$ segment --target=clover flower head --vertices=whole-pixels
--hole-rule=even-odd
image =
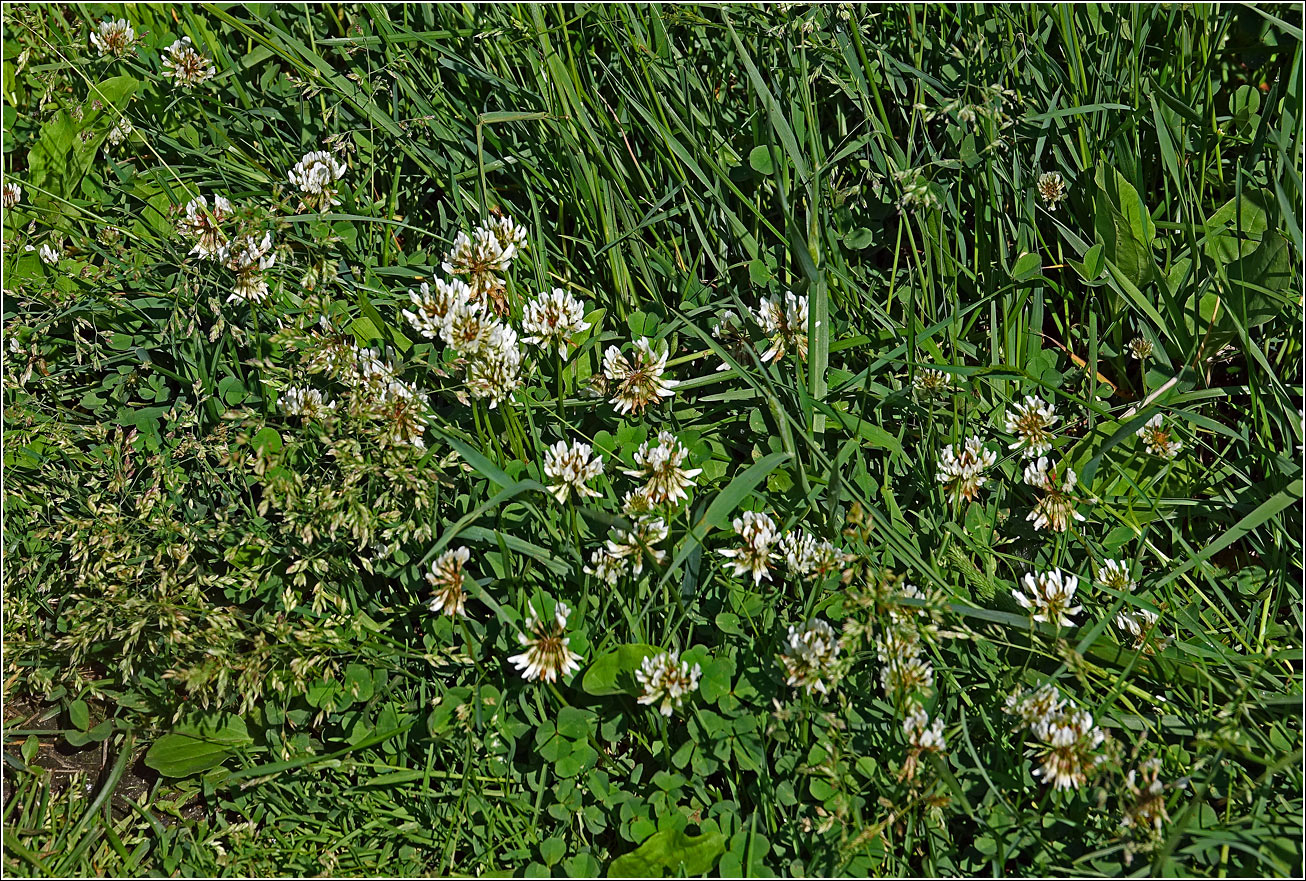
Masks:
[[[1078,576],[1063,573],[1056,568],[1047,572],[1029,572],[1023,578],[1024,592],[1019,589],[1013,590],[1013,596],[1022,607],[1032,612],[1032,618],[1035,622],[1054,623],[1062,627],[1071,627],[1076,625],[1071,616],[1082,611],[1082,606],[1072,604],[1078,585]]]
[[[1012,450],[1021,450],[1024,456],[1030,458],[1039,456],[1051,450],[1053,435],[1049,429],[1059,420],[1053,407],[1035,396],[1026,396],[1023,401],[1016,402],[1005,416],[1005,428],[1008,433],[1015,435],[1015,441],[1008,446]]]
[[[543,472],[550,481],[548,490],[561,503],[565,503],[573,492],[578,498],[597,497],[601,493],[586,484],[603,473],[602,456],[592,456],[593,449],[588,443],[559,441],[546,449],[543,458]]]
[[[189,89],[206,81],[216,75],[216,68],[208,57],[194,49],[189,36],[183,36],[164,50],[162,63],[164,76],[172,79],[176,86]]]
[[[826,694],[837,679],[836,662],[842,648],[842,642],[836,635],[834,628],[827,622],[818,618],[810,621],[800,629],[790,625],[786,642],[786,651],[779,657],[786,673],[786,683],[795,688],[804,690],[809,694],[815,693]]]
[[[589,326],[584,320],[584,304],[568,292],[560,288],[554,288],[551,292],[542,294],[525,305],[522,319],[523,341],[544,348],[556,348],[560,358],[566,359],[568,341],[575,335],[582,332]]]
[[[702,671],[699,663],[692,666],[680,659],[678,652],[665,652],[646,657],[635,673],[636,680],[644,690],[638,701],[642,705],[660,704],[659,711],[663,716],[670,717],[675,710],[682,708],[689,694],[697,690]]]
[[[621,414],[640,414],[650,404],[662,397],[669,397],[675,393],[671,390],[679,383],[664,376],[668,354],[666,347],[658,355],[653,352],[651,340],[643,337],[635,342],[635,351],[629,359],[615,346],[609,346],[604,355],[603,364],[603,374],[611,385],[611,401]]]
[[[470,557],[470,550],[464,546],[439,554],[424,577],[434,592],[429,604],[430,610],[435,613],[442,613],[451,617],[463,616],[465,612],[464,568]]]
[[[523,632],[518,634],[518,642],[526,649],[522,653],[508,658],[509,663],[513,664],[527,681],[543,680],[551,683],[578,670],[582,657],[569,648],[570,637],[566,635],[566,624],[571,611],[564,603],[558,602],[555,607],[554,617],[548,621],[542,620],[531,604]]]

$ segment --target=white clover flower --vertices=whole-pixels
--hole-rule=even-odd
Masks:
[[[1147,643],[1154,626],[1159,619],[1157,614],[1149,610],[1141,608],[1128,608],[1118,613],[1115,620],[1118,627],[1130,637],[1130,645],[1136,650],[1143,648]],[[1161,640],[1162,648],[1169,640]]]
[[[592,553],[590,564],[584,567],[584,572],[596,578],[607,585],[615,587],[619,579],[625,572],[625,561],[624,557],[613,555],[603,547],[595,549]]]
[[[42,262],[52,266],[57,265],[61,258],[62,254],[61,248],[52,246],[50,243],[41,244],[38,254]]]
[[[1078,584],[1078,576],[1065,574],[1059,570],[1055,569],[1044,573],[1032,572],[1025,575],[1023,579],[1025,591],[1013,590],[1013,596],[1022,608],[1033,611],[1032,618],[1034,622],[1053,623],[1063,627],[1076,626],[1071,617],[1082,610],[1082,606],[1071,606]]]
[[[837,677],[836,662],[842,648],[842,643],[829,623],[820,619],[814,619],[806,624],[801,630],[793,626],[789,626],[786,650],[780,657],[786,672],[786,681],[791,687],[804,689],[808,694],[816,693],[826,694]]]
[[[809,305],[808,296],[797,296],[787,290],[782,298],[777,295],[770,295],[763,299],[754,313],[757,323],[770,338],[770,346],[762,356],[763,361],[781,358],[789,347],[793,347],[801,359],[806,360],[809,347],[808,327]]]
[[[1130,357],[1136,360],[1144,361],[1152,355],[1155,347],[1151,341],[1141,336],[1137,336],[1129,342],[1126,347]]]
[[[554,618],[549,621],[542,621],[531,604],[525,624],[525,632],[518,633],[518,641],[526,650],[520,654],[508,658],[509,663],[513,664],[527,681],[542,679],[555,683],[560,676],[566,676],[578,670],[582,657],[569,649],[570,638],[565,636],[567,619],[571,610],[560,601],[556,604]]]
[[[1101,758],[1092,754],[1105,739],[1105,733],[1095,725],[1092,716],[1085,711],[1065,709],[1050,718],[1036,722],[1031,729],[1034,735],[1040,742],[1035,749],[1035,754],[1041,757],[1041,764],[1032,773],[1059,789],[1077,788],[1086,781],[1088,773]]]
[[[659,355],[654,355],[649,338],[641,338],[635,342],[635,351],[629,360],[614,346],[609,346],[604,355],[603,372],[606,379],[615,385],[612,391],[612,401],[619,413],[642,413],[647,406],[661,397],[669,397],[674,394],[672,390],[679,382],[663,377],[669,352],[664,348]]]
[[[556,348],[560,358],[566,359],[568,343],[571,337],[583,331],[590,326],[584,321],[584,304],[562,288],[555,288],[549,293],[542,294],[525,305],[522,319],[523,341],[545,348]]]
[[[507,244],[499,238],[498,228],[477,227],[470,236],[465,232],[459,231],[450,250],[445,256],[442,266],[447,274],[466,278],[466,282],[475,300],[485,303],[492,299],[498,304],[502,300],[505,284],[499,275],[507,272],[516,254],[517,247],[511,240]]]
[[[917,705],[905,718],[902,725],[903,731],[913,749],[923,752],[943,752],[946,748],[943,719],[935,719],[932,723],[923,708]]]
[[[630,530],[614,528],[607,543],[607,553],[621,560],[630,559],[632,563],[632,573],[638,577],[643,571],[645,552],[649,554],[657,565],[661,565],[665,560],[665,550],[656,547],[668,538],[669,528],[663,519],[654,517],[644,516],[635,519]]]
[[[881,667],[880,676],[881,687],[886,696],[908,694],[915,691],[927,691],[933,687],[934,680],[932,666],[928,660],[918,654],[906,657],[891,659]]]
[[[634,490],[627,491],[623,498],[621,511],[625,517],[632,518],[652,512],[655,507],[645,491],[645,486]]]
[[[693,478],[701,473],[701,469],[687,469],[680,467],[689,454],[689,450],[670,432],[663,431],[658,434],[658,443],[651,446],[647,440],[641,444],[634,457],[637,468],[626,472],[629,476],[646,478],[647,482],[641,492],[648,504],[657,505],[676,502],[687,498],[687,488],[694,485]]]
[[[777,554],[770,547],[779,538],[775,522],[766,513],[748,511],[733,521],[734,530],[743,542],[743,547],[719,550],[720,554],[730,559],[734,575],[739,576],[751,575],[755,585],[764,578],[771,580],[770,567]]]
[[[1058,203],[1062,202],[1066,198],[1067,192],[1066,183],[1059,172],[1045,172],[1038,177],[1037,188],[1040,196],[1050,209],[1054,209]]]
[[[944,396],[951,390],[952,378],[948,373],[932,368],[922,368],[917,370],[912,379],[912,390],[915,397],[930,399]]]
[[[789,572],[802,578],[824,577],[837,570],[839,566],[849,561],[852,557],[838,549],[828,540],[820,540],[803,530],[795,530],[781,536],[778,542],[778,553],[784,558]]]
[[[465,616],[464,568],[470,557],[470,550],[465,546],[443,552],[435,559],[425,577],[434,592],[429,604],[430,610],[435,613],[442,613],[451,617]]]
[[[1174,459],[1183,446],[1182,442],[1171,437],[1169,431],[1164,428],[1164,420],[1162,414],[1157,413],[1147,421],[1145,425],[1136,432],[1137,436],[1142,439],[1145,447],[1149,453],[1165,459]]]
[[[491,218],[485,228],[492,232],[500,244],[502,250],[508,260],[514,259],[520,251],[527,243],[528,238],[526,229],[506,215]]]
[[[114,146],[118,146],[128,139],[134,130],[132,123],[125,116],[120,118],[106,136],[107,141]]]
[[[470,359],[466,369],[466,382],[468,390],[473,397],[489,400],[491,409],[509,398],[520,385],[522,357],[515,330],[509,326],[496,323],[492,328],[487,339]]]
[[[1085,517],[1076,511],[1074,501],[1069,495],[1077,484],[1077,474],[1072,470],[1067,468],[1059,478],[1056,469],[1050,467],[1047,457],[1042,457],[1026,466],[1024,479],[1027,484],[1043,489],[1046,494],[1040,498],[1026,519],[1034,522],[1035,531],[1046,528],[1061,532],[1066,532],[1071,521],[1084,521]]]
[[[124,19],[102,21],[90,37],[90,43],[101,57],[107,56],[122,57],[136,44],[137,35],[129,22]]]
[[[339,190],[336,184],[345,174],[346,166],[330,153],[326,151],[313,151],[304,155],[288,173],[288,181],[296,187],[305,206],[321,212],[326,211],[329,207],[340,204],[338,197]]]
[[[646,657],[635,673],[635,678],[643,688],[643,694],[637,699],[641,705],[653,705],[660,702],[659,713],[669,718],[674,710],[682,708],[688,695],[697,689],[702,672],[700,664],[694,664],[692,668],[687,662],[681,660],[678,652],[664,652],[657,655]]]
[[[1159,838],[1170,819],[1165,802],[1165,786],[1158,777],[1163,766],[1160,759],[1153,757],[1141,762],[1136,770],[1129,770],[1126,779],[1126,790],[1129,796],[1128,803],[1122,798],[1122,812],[1121,827],[1142,829]]]
[[[417,290],[409,290],[409,298],[415,308],[411,310],[402,310],[402,315],[414,329],[423,336],[433,340],[442,338],[451,318],[459,308],[468,305],[472,299],[471,291],[464,282],[458,279],[448,280],[434,279],[434,287],[423,281]]]
[[[18,183],[6,180],[3,184],[3,196],[2,201],[4,208],[9,209],[13,207],[20,201],[22,194],[22,188]]]
[[[204,259],[225,259],[230,241],[224,228],[232,216],[232,204],[223,196],[214,196],[212,209],[210,211],[206,196],[199,195],[184,205],[184,215],[178,222],[178,229],[182,234],[194,239],[195,243],[189,253]]]
[[[383,423],[384,430],[380,438],[384,443],[394,446],[411,446],[417,449],[425,449],[424,432],[428,416],[428,408],[423,394],[413,384],[397,379],[384,382],[374,382],[368,390],[363,393],[364,409],[368,416]]]
[[[712,325],[711,330],[712,335],[737,361],[742,359],[743,355],[749,348],[751,344],[747,333],[737,314],[732,310],[727,309],[720,313]],[[721,372],[731,369],[729,364],[723,359],[716,367],[714,372]]]
[[[321,391],[313,388],[301,387],[288,387],[279,397],[279,403],[283,411],[288,415],[302,417],[306,419],[320,419],[335,410],[336,402],[327,402]]]
[[[983,441],[977,437],[968,437],[958,453],[952,443],[945,447],[940,456],[936,478],[941,483],[945,484],[945,494],[950,501],[957,502],[963,499],[971,502],[988,478],[984,472],[996,463],[996,454],[983,446]]]
[[[192,47],[190,37],[183,36],[164,50],[162,63],[164,76],[172,79],[175,85],[184,88],[190,88],[206,81],[216,75],[216,69],[208,57],[198,52]]]
[[[1106,558],[1096,571],[1096,581],[1103,586],[1122,592],[1132,592],[1137,588],[1137,583],[1132,576],[1127,562]]]
[[[565,503],[573,491],[578,498],[597,497],[601,493],[585,484],[603,474],[602,456],[592,456],[592,448],[589,444],[574,442],[570,445],[564,441],[560,441],[546,449],[543,458],[543,472],[551,481],[548,490],[560,503]]]
[[[475,299],[453,303],[441,330],[441,337],[445,343],[466,357],[475,357],[489,344],[494,336],[495,330],[501,326],[499,322],[485,313],[483,305]]]
[[[1036,457],[1049,451],[1052,446],[1053,435],[1048,429],[1058,421],[1054,408],[1036,396],[1026,396],[1023,402],[1016,402],[1005,417],[1005,430],[1016,436],[1015,441],[1008,446],[1012,450],[1023,449],[1024,457]]]
[[[227,248],[227,265],[236,275],[235,285],[227,301],[262,302],[267,299],[268,287],[262,272],[276,264],[276,256],[272,249],[273,239],[271,232],[265,232],[261,239],[250,233],[241,234],[234,239]]]
[[[1052,719],[1058,716],[1065,704],[1057,687],[1048,682],[1031,694],[1027,694],[1020,687],[1009,695],[1005,703],[1005,712],[1018,717],[1023,727],[1031,728],[1038,724]]]

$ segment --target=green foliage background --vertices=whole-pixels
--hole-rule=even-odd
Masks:
[[[5,869],[16,874],[1037,874],[1295,874],[1301,871],[1302,22],[1299,7],[1185,4],[1018,6],[187,6],[74,4],[5,7],[3,57],[4,165],[24,197],[5,213]],[[522,221],[531,237],[508,282],[511,304],[559,285],[583,299],[598,321],[562,371],[542,360],[512,404],[475,412],[433,378],[442,361],[399,317],[410,287],[435,274],[452,238],[495,210]],[[776,661],[788,626],[815,616],[873,626],[885,609],[854,603],[885,567],[930,590],[939,625],[930,716],[945,719],[949,752],[906,780],[900,706],[882,697],[869,646],[828,698],[796,695]],[[433,396],[426,454],[385,447],[362,425],[331,431],[280,414],[276,394],[304,374],[295,330],[323,314],[361,343],[385,343]],[[1024,517],[1032,498],[1010,456],[975,504],[948,505],[934,476],[938,450],[971,434],[1000,435],[1002,412],[1025,394],[1041,394],[1066,414],[1054,457],[1079,473],[1088,520],[1063,536],[1032,532]],[[635,449],[662,427],[677,433],[704,474],[673,522],[667,561],[609,591],[581,570],[614,521]],[[1042,786],[1002,704],[1013,688],[1049,681],[1090,710],[1116,746],[1094,781],[1069,793]],[[224,195],[275,226],[280,251],[270,305],[226,304],[223,271],[188,259],[174,211],[197,193]],[[739,510],[765,510],[857,553],[848,582],[751,584],[729,576],[719,555]],[[645,335],[668,343],[677,396],[627,420],[585,393],[606,346]],[[721,313],[791,289],[810,298],[810,356],[762,363],[759,348],[726,350],[711,332]],[[583,671],[555,687],[524,683],[507,664],[528,600],[566,600]],[[705,670],[692,706],[668,722],[637,702],[627,673],[647,646],[682,649]],[[540,450],[576,436],[591,440],[609,463],[605,497],[568,509],[541,492]],[[1079,571],[1087,608],[1074,631],[1033,626],[1010,592],[1027,570]],[[1162,759],[1169,822],[1137,855],[1120,825],[1123,776],[1145,756]],[[300,213],[285,172],[315,148],[348,158],[342,204],[327,215]],[[472,548],[469,618],[430,615],[423,567],[441,548]],[[215,61],[217,78],[186,92],[160,77],[160,51],[184,34]],[[1172,645],[1148,655],[1122,645],[1113,619],[1128,607],[1156,608]],[[98,58],[87,35],[106,16],[129,18],[142,44],[122,62]],[[1186,445],[1172,464],[1145,454],[1134,431],[1161,411]],[[1124,558],[1145,574],[1134,596],[1089,587],[1093,562]],[[926,366],[945,369],[955,389],[939,403],[913,396],[910,379]],[[55,750],[101,758],[68,783],[51,770]],[[1049,210],[1035,184],[1049,170],[1063,175],[1069,197]],[[68,247],[56,268],[25,247],[58,241]],[[105,139],[122,114],[136,132],[118,148]],[[1154,346],[1142,363],[1125,349],[1138,336]]]

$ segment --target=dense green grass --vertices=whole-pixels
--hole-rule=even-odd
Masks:
[[[1299,7],[1182,5],[942,6],[90,6],[8,6],[4,11],[4,176],[23,192],[4,213],[5,872],[16,874],[1075,874],[1291,875],[1302,871],[1302,21]],[[583,301],[588,323],[563,358],[524,344],[523,385],[496,407],[463,396],[461,364],[404,320],[410,289],[437,276],[456,234],[500,214],[521,222],[529,238],[505,278],[506,320],[520,328],[525,302],[557,286]],[[641,443],[671,431],[700,471],[686,501],[663,507],[669,536],[612,587],[585,571],[594,550],[633,518],[622,511]],[[320,371],[322,317],[339,339],[390,350],[395,372],[423,391],[425,450],[387,443],[384,424],[345,407],[349,388]],[[232,272],[195,255],[177,220],[195,194],[230,198],[244,224],[276,236],[266,302],[228,302]],[[1058,791],[1038,776],[1037,739],[1003,709],[1009,694],[1051,682],[1105,734],[1082,785]],[[740,546],[732,521],[748,510],[831,541],[850,557],[826,578],[740,578],[719,551]],[[1026,516],[1043,493],[1027,484],[1003,416],[1028,394],[1057,407],[1050,464],[1078,473],[1072,528],[1036,531]],[[643,337],[666,349],[675,395],[623,419],[598,385],[605,350]],[[526,682],[509,662],[529,610],[564,602],[580,671],[552,683]],[[640,703],[632,672],[651,647],[680,651],[703,670],[699,687],[669,720]],[[787,628],[827,620],[844,639],[825,695],[786,683]],[[590,442],[605,459],[596,497],[559,503],[545,491],[544,450],[559,440]],[[1080,576],[1073,626],[1036,623],[1013,597],[1026,573],[1055,568]],[[769,343],[753,312],[765,296],[806,296],[808,354],[763,359]],[[900,626],[918,636],[934,687],[886,695],[875,641]],[[943,448],[974,436],[997,456],[974,500],[950,501],[937,477]],[[469,548],[466,617],[431,613],[426,569],[443,550]],[[338,206],[305,208],[286,172],[319,148],[346,163]],[[164,49],[186,34],[217,75],[189,90],[161,76]],[[101,20],[123,16],[140,38],[123,59],[100,57],[88,39]],[[913,753],[902,726],[914,703],[943,723],[946,750]],[[330,419],[287,415],[286,389],[308,384],[341,403]],[[1145,767],[1159,767],[1158,827],[1127,827]],[[1184,446],[1173,460],[1151,454],[1135,434],[1155,414]],[[1125,560],[1139,583],[1131,593],[1095,583],[1103,559]],[[1140,608],[1160,615],[1141,652],[1116,621]],[[1040,197],[1039,176],[1055,171],[1066,185],[1059,204]],[[935,368],[951,379],[938,396],[922,384]],[[116,146],[107,136],[123,116],[135,130]],[[895,573],[921,589],[905,600]]]

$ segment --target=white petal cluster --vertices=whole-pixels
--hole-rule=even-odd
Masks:
[[[272,249],[273,239],[271,232],[265,232],[261,238],[251,233],[243,233],[235,237],[227,248],[227,265],[235,274],[235,283],[227,301],[264,302],[268,296],[268,286],[263,271],[275,266],[276,256]]]
[[[1115,620],[1118,628],[1129,637],[1129,645],[1136,650],[1146,649],[1150,653],[1154,647],[1164,649],[1170,642],[1169,638],[1162,636],[1156,627],[1159,617],[1155,612],[1141,608],[1127,608],[1118,613]]]
[[[827,539],[819,539],[804,530],[796,529],[782,535],[778,542],[778,552],[783,558],[790,574],[803,578],[824,578],[850,560],[851,556],[838,549]]]
[[[531,605],[526,619],[524,632],[518,634],[518,641],[526,649],[522,653],[508,658],[509,663],[513,664],[527,681],[542,679],[548,682],[556,682],[559,677],[568,675],[578,670],[582,657],[569,649],[570,637],[565,636],[567,620],[571,610],[561,601],[556,604],[554,618],[544,622]]]
[[[996,454],[984,447],[982,439],[970,436],[960,447],[949,444],[943,450],[938,461],[936,479],[945,485],[945,493],[948,499],[955,503],[963,499],[972,501],[981,487],[987,482],[986,471],[996,463]]]
[[[764,578],[771,580],[770,568],[777,555],[772,546],[779,538],[775,522],[765,513],[748,511],[733,521],[733,527],[742,543],[741,547],[719,550],[720,555],[728,557],[735,576],[750,576],[756,585]]]
[[[612,402],[621,414],[640,414],[650,404],[662,397],[669,397],[675,393],[671,390],[679,383],[664,376],[669,351],[664,347],[660,353],[654,354],[650,339],[642,338],[635,342],[635,350],[629,360],[616,346],[609,346],[605,352],[603,362],[603,374],[612,386]]]
[[[1105,559],[1096,571],[1096,582],[1104,586],[1122,592],[1132,592],[1137,588],[1137,583],[1132,576],[1128,562],[1111,559]]]
[[[691,665],[680,659],[678,652],[664,652],[657,655],[646,657],[635,673],[636,680],[644,690],[638,701],[642,705],[660,704],[659,711],[663,716],[670,717],[675,710],[682,708],[688,695],[697,689],[702,672],[700,664]]]
[[[321,391],[313,388],[303,387],[289,387],[283,391],[279,397],[279,403],[282,410],[288,415],[301,417],[307,419],[319,419],[336,409],[336,403],[327,401]]]
[[[912,390],[915,397],[928,399],[941,397],[945,395],[951,390],[952,378],[950,374],[931,368],[922,368],[917,370],[912,379]]]
[[[556,348],[560,358],[566,359],[568,341],[575,335],[582,332],[589,326],[584,320],[584,304],[568,292],[560,288],[554,288],[551,292],[542,294],[525,305],[522,318],[523,341],[544,348]]]
[[[189,89],[206,81],[216,75],[216,69],[208,57],[196,51],[193,47],[189,36],[183,36],[164,50],[162,63],[164,76],[171,78],[176,86]]]
[[[423,281],[416,290],[409,290],[409,298],[414,308],[402,310],[402,315],[418,333],[430,340],[444,339],[448,325],[457,308],[472,301],[471,291],[464,282],[458,279],[445,280],[436,278],[432,284]]]
[[[1183,447],[1182,442],[1172,437],[1170,433],[1164,426],[1163,414],[1157,413],[1147,421],[1145,425],[1136,432],[1137,436],[1141,439],[1147,451],[1153,455],[1166,459],[1174,459]]]
[[[1094,722],[1090,714],[1073,706],[1062,697],[1055,685],[1046,684],[1029,696],[1019,690],[1007,698],[1006,711],[1018,717],[1021,728],[1028,728],[1036,740],[1032,753],[1041,763],[1032,773],[1059,789],[1077,788],[1085,782],[1088,775],[1104,757],[1096,752],[1107,736]]]
[[[62,249],[54,246],[49,243],[45,243],[40,246],[38,253],[42,262],[48,265],[57,265],[62,256]]]
[[[198,195],[184,205],[183,214],[178,223],[178,229],[184,235],[195,241],[190,253],[202,259],[222,260],[226,258],[229,240],[226,228],[232,219],[233,211],[231,203],[223,196],[215,195],[211,210],[206,196]]]
[[[1036,457],[1048,452],[1052,447],[1053,434],[1049,430],[1059,419],[1053,407],[1036,396],[1026,396],[1023,401],[1016,402],[1005,416],[1005,428],[1008,433],[1015,435],[1015,439],[1008,447],[1012,450],[1021,450],[1025,457]]]
[[[1066,198],[1067,192],[1065,181],[1060,173],[1055,171],[1042,173],[1037,181],[1037,188],[1040,196],[1049,209],[1053,209]]]
[[[835,666],[843,644],[829,623],[819,618],[808,622],[803,628],[789,627],[785,652],[779,657],[786,671],[786,681],[790,686],[805,690],[808,694],[815,693],[826,694],[837,678]]]
[[[132,123],[125,117],[121,117],[107,134],[106,139],[113,146],[118,146],[128,139],[134,130]]]
[[[1071,617],[1082,610],[1082,606],[1072,605],[1078,585],[1078,576],[1062,573],[1058,568],[1045,572],[1029,572],[1023,578],[1024,592],[1019,589],[1013,590],[1013,596],[1021,607],[1031,611],[1034,622],[1054,623],[1062,627],[1072,627],[1076,625]]]
[[[548,489],[560,503],[565,503],[573,492],[578,498],[597,497],[600,493],[586,484],[603,473],[602,456],[592,455],[592,448],[588,443],[559,441],[545,450],[542,467],[544,474],[550,481]]]
[[[2,205],[7,209],[14,207],[20,201],[22,194],[22,188],[18,183],[11,181],[5,181],[3,184]]]
[[[671,432],[661,431],[654,445],[645,440],[633,456],[638,468],[625,472],[631,476],[643,478],[647,481],[640,492],[649,505],[673,503],[687,498],[687,488],[694,485],[693,478],[701,473],[701,469],[688,469],[681,467],[690,452]]]
[[[1070,494],[1077,485],[1077,475],[1072,469],[1064,469],[1059,476],[1045,456],[1027,465],[1023,477],[1027,484],[1043,490],[1045,494],[1039,498],[1033,510],[1028,514],[1026,519],[1033,522],[1035,531],[1046,528],[1060,532],[1067,531],[1071,521],[1085,521],[1084,516],[1075,509],[1075,503]]]
[[[917,705],[904,719],[902,725],[903,731],[913,749],[923,752],[943,752],[946,748],[943,719],[935,719],[932,723],[924,709]]]
[[[791,346],[804,361],[807,357],[809,346],[808,328],[809,318],[809,301],[807,296],[798,296],[787,290],[782,297],[775,294],[766,296],[753,312],[755,319],[770,339],[770,346],[762,356],[763,362],[781,358]]]
[[[320,150],[306,153],[287,174],[288,180],[299,192],[303,205],[320,212],[325,211],[330,207],[339,204],[337,182],[344,176],[346,169],[345,165],[329,152]]]
[[[607,543],[607,554],[623,561],[629,560],[633,574],[637,576],[642,573],[646,554],[651,557],[656,564],[661,565],[665,560],[665,550],[658,547],[669,536],[669,528],[663,518],[648,516],[639,516],[634,519],[631,529],[613,528]]]
[[[441,553],[435,560],[424,577],[434,591],[429,606],[431,612],[444,614],[452,617],[465,615],[464,568],[470,557],[470,550],[464,546]]]
[[[91,34],[90,39],[91,46],[96,50],[101,57],[107,56],[122,57],[135,45],[137,36],[131,24],[124,19],[102,21]]]
[[[460,230],[441,264],[447,274],[463,279],[472,293],[472,298],[483,304],[493,303],[497,312],[504,315],[507,311],[504,293],[506,285],[501,276],[507,273],[512,263],[526,243],[526,231],[507,216],[490,219],[488,223],[475,228],[470,235]]]

